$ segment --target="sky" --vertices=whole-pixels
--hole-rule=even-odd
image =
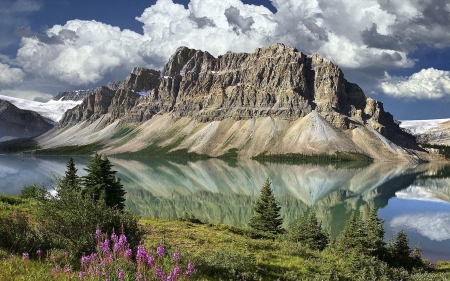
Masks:
[[[306,54],[317,54],[327,58],[340,67],[348,81],[358,84],[368,96],[384,103],[384,108],[398,120],[450,118],[450,0],[414,0],[406,1],[384,0],[252,0],[138,0],[132,1],[88,0],[0,0],[0,94],[39,101],[46,101],[61,91],[84,89],[105,85],[111,80],[122,81],[136,65],[160,70],[179,46],[185,46],[209,52],[216,57],[229,51],[251,53],[257,48],[279,43],[294,47]]]

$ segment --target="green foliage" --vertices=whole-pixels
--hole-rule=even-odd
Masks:
[[[81,181],[77,174],[77,170],[73,161],[73,160],[72,156],[66,166],[68,168],[66,169],[64,178],[59,182],[59,188],[77,190],[78,192],[81,188],[80,183]]]
[[[82,254],[94,251],[96,243],[95,232],[96,228],[105,229],[113,229],[118,233],[126,232],[130,247],[136,247],[142,239],[144,233],[138,224],[138,217],[126,212],[122,212],[117,209],[110,208],[105,202],[103,198],[95,201],[79,192],[75,190],[65,189],[59,189],[57,197],[49,196],[42,204],[38,205],[37,216],[42,229],[51,239],[51,244],[53,248],[69,250],[74,257],[79,258]]]
[[[0,194],[0,202],[1,202],[5,204],[16,205],[22,204],[25,201],[20,198],[15,196]]]
[[[322,228],[322,224],[318,220],[315,212],[312,208],[308,215],[300,218],[291,228],[288,233],[288,239],[294,242],[297,242],[312,249],[317,250],[323,250],[327,246],[329,234],[326,233]]]
[[[15,139],[8,141],[0,142],[0,153],[16,153],[20,152],[33,150],[38,149],[38,147],[37,142],[32,139],[28,138],[23,138],[25,139]]]
[[[384,241],[385,230],[383,226],[383,220],[378,216],[376,207],[373,204],[370,209],[368,218],[365,225],[365,248],[369,255],[381,258],[386,255],[386,244]]]
[[[365,240],[366,236],[364,230],[364,223],[360,217],[356,215],[353,211],[344,228],[340,237],[338,237],[337,244],[338,249],[342,252],[346,252],[351,249],[357,250],[359,252],[363,252],[365,249]]]
[[[112,170],[113,165],[106,156],[103,157],[95,153],[94,157],[91,161],[86,169],[88,174],[82,178],[83,190],[81,191],[95,201],[98,201],[102,195],[107,206],[123,211],[125,207],[125,199],[124,197],[126,193],[120,179],[115,177],[116,171]]]
[[[215,280],[225,279],[230,280],[258,280],[258,277],[256,273],[256,261],[254,255],[247,251],[239,251],[226,247],[222,247],[198,252],[193,259],[194,264],[196,264],[197,270],[201,272],[203,275],[207,275]]]
[[[31,222],[31,215],[14,210],[13,212],[3,212],[0,216],[0,248],[5,250],[9,253],[21,254],[25,252],[29,252],[37,249],[37,247],[42,247],[47,236],[41,233]]]
[[[281,232],[281,226],[283,222],[282,218],[280,216],[280,211],[281,207],[277,203],[271,188],[270,185],[269,179],[267,178],[261,190],[260,196],[253,207],[255,213],[253,217],[249,220],[249,226],[257,230],[269,232],[274,234]]]
[[[190,215],[186,212],[185,211],[183,217],[179,218],[180,221],[195,223],[199,224],[203,224],[204,223],[193,215],[195,214],[190,214]]]
[[[46,149],[41,149],[34,151],[34,154],[43,155],[89,155],[98,150],[101,149],[102,145],[100,142],[96,142],[89,144],[85,145],[65,146],[58,147]]]
[[[298,163],[316,163],[347,162],[353,161],[360,162],[364,162],[369,163],[373,161],[373,159],[363,154],[351,152],[337,152],[334,154],[322,154],[310,155],[298,153],[278,154],[269,154],[263,153],[251,158],[254,160],[268,162]]]
[[[419,145],[423,148],[434,149],[436,149],[440,155],[444,156],[446,159],[450,160],[450,146],[445,145],[441,145],[425,143],[426,144],[421,144]]]
[[[37,186],[36,184],[32,184],[34,185],[26,186],[21,190],[20,197],[26,199],[30,199],[43,200],[45,197],[47,193],[47,192],[46,188],[42,185],[43,186]]]

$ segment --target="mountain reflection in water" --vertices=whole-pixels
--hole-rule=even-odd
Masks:
[[[450,247],[450,166],[437,164],[377,163],[359,167],[354,163],[345,166],[304,164],[300,165],[277,163],[262,163],[255,161],[227,161],[216,159],[192,161],[153,159],[126,159],[110,157],[126,190],[126,205],[133,213],[160,218],[180,218],[186,212],[205,222],[212,223],[223,223],[241,226],[245,226],[252,215],[252,207],[266,178],[270,178],[275,195],[281,207],[281,214],[284,220],[284,227],[289,228],[300,216],[304,215],[313,207],[324,226],[334,237],[338,236],[353,211],[366,216],[372,203],[377,207],[379,215],[385,220],[386,238],[402,229],[406,229],[412,246],[420,242],[425,257],[433,260],[437,257],[450,259],[450,254],[442,250]],[[0,155],[0,193],[19,194],[24,185],[44,184],[51,189],[50,179],[55,175],[64,176],[68,157],[42,157],[11,155]],[[73,157],[80,176],[85,175],[84,169],[90,161],[91,157]]]

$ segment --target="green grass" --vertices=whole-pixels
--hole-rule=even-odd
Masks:
[[[37,150],[33,154],[42,155],[89,155],[97,151],[102,148],[102,144],[99,142],[95,142],[87,145],[64,146],[46,149],[43,149]]]

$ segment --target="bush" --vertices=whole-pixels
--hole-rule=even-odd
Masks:
[[[31,216],[20,213],[16,210],[11,213],[3,212],[0,218],[0,248],[6,250],[8,253],[21,254],[25,252],[30,252],[40,247],[44,247],[46,239],[31,222]]]
[[[97,228],[106,229],[114,229],[116,233],[127,233],[129,246],[134,248],[140,243],[143,237],[144,233],[143,229],[138,225],[138,217],[130,213],[111,208],[106,205],[103,199],[95,201],[81,194],[81,192],[73,190],[59,190],[59,197],[54,197],[50,196],[44,203],[38,206],[38,219],[41,225],[42,230],[51,238],[51,245],[55,248],[69,250],[72,258],[80,258],[82,254],[94,251],[96,244],[95,231]]]
[[[45,197],[47,193],[47,191],[45,187],[44,186],[40,186],[40,187],[35,184],[28,186],[26,186],[21,190],[20,197],[24,199],[30,199],[43,200]]]

